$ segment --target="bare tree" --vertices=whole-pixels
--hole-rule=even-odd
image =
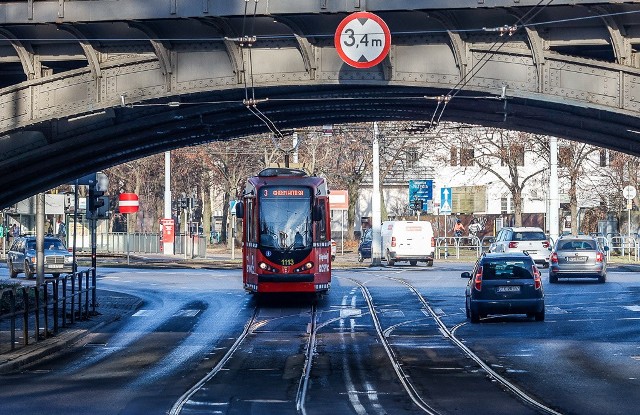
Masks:
[[[452,165],[458,165],[466,172],[476,170],[478,175],[490,174],[505,186],[512,198],[515,226],[522,226],[523,188],[547,168],[547,162],[539,157],[542,151],[540,137],[521,132],[513,132],[496,128],[461,125],[453,128],[449,126],[438,130],[433,139],[434,144],[451,150],[445,156]],[[527,153],[535,155],[543,163],[538,163],[525,174],[523,168]]]

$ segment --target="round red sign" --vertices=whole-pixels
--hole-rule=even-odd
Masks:
[[[119,196],[119,209],[120,213],[125,214],[136,213],[139,209],[139,202],[138,195],[134,193],[121,193]]]
[[[360,68],[370,68],[380,63],[387,55],[390,49],[391,41],[391,36],[389,28],[384,21],[378,16],[369,12],[356,12],[348,16],[339,24],[334,37],[334,42],[337,52],[344,62],[353,67]]]

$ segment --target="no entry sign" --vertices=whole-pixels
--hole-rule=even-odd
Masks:
[[[391,43],[391,36],[389,28],[383,20],[378,16],[369,12],[357,12],[348,16],[339,24],[334,37],[334,41],[337,52],[344,62],[353,67],[360,68],[370,68],[381,62],[387,55],[389,51]]]
[[[138,195],[134,193],[121,193],[119,196],[119,209],[120,213],[125,214],[129,214],[138,212],[139,208],[139,204]]]

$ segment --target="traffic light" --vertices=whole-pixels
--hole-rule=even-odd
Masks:
[[[90,186],[89,191],[88,210],[91,212],[96,212],[100,207],[104,206],[104,200],[102,197],[105,192],[96,190],[95,186]]]

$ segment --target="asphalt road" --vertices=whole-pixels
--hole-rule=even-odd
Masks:
[[[463,263],[439,263],[432,268],[407,266],[335,270],[332,291],[315,305],[309,298],[278,297],[260,302],[242,291],[240,270],[168,270],[100,269],[99,288],[139,296],[144,304],[135,314],[109,325],[87,337],[70,350],[12,374],[0,376],[1,413],[17,414],[162,414],[166,413],[275,414],[518,414],[541,413],[589,414],[625,414],[637,412],[640,400],[640,275],[611,269],[606,285],[587,282],[548,283],[545,275],[546,322],[536,322],[523,316],[492,317],[472,326],[464,316],[464,281],[459,274],[471,266]],[[454,337],[486,365],[486,369],[452,341]],[[531,403],[519,398],[510,388],[522,393]]]

